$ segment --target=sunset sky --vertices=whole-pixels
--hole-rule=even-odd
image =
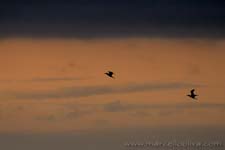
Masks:
[[[39,2],[17,1],[0,4],[0,144],[7,150],[15,149],[15,144],[19,150],[48,149],[64,149],[67,144],[67,149],[93,149],[89,145],[93,144],[96,149],[124,149],[120,144],[132,136],[143,136],[148,132],[165,133],[161,130],[178,130],[183,133],[191,128],[204,130],[200,133],[212,134],[205,131],[217,129],[214,134],[224,132],[225,118],[225,26],[225,2],[218,0],[201,0],[197,1],[191,0],[176,0],[166,1],[162,0],[130,1],[105,1],[101,0],[68,2],[46,0],[46,2]],[[197,101],[193,100],[186,96],[193,87],[199,96]],[[111,79],[104,74],[108,70],[115,72],[115,79]],[[64,148],[57,147],[50,142],[56,142]],[[25,140],[30,141],[28,146]]]

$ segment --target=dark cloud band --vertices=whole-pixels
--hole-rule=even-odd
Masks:
[[[224,1],[217,0],[193,1],[182,0],[178,1],[176,0],[166,1],[162,0],[134,1],[107,1],[97,0],[89,2],[84,0],[80,1],[70,2],[54,1],[49,0],[45,2],[29,2],[25,1],[4,3],[0,6],[0,31],[2,37],[20,36],[45,37],[69,37],[80,38],[103,37],[134,37],[138,36],[149,37],[216,37],[224,37],[225,33],[225,19],[225,5]]]
[[[2,95],[9,95],[14,97],[18,99],[34,99],[41,100],[50,99],[71,98],[85,97],[92,96],[96,96],[110,94],[119,94],[128,93],[143,92],[148,91],[165,90],[187,88],[199,87],[200,85],[188,83],[181,83],[177,82],[179,83],[156,83],[158,84],[151,83],[137,84],[133,84],[117,86],[97,86],[77,87],[71,87],[53,90],[46,91],[20,92],[6,92]]]

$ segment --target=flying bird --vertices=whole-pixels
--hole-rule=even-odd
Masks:
[[[186,95],[194,99],[197,99],[194,97],[199,96],[194,93],[195,89],[193,89],[189,92],[192,94]]]
[[[114,75],[115,74],[111,71],[109,71],[105,73],[106,75],[112,78],[114,78],[113,74]]]

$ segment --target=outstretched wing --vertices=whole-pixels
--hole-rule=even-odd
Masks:
[[[109,75],[113,75],[114,73],[112,71],[108,71]]]
[[[194,93],[195,89],[192,89],[191,92],[192,95],[196,95]]]

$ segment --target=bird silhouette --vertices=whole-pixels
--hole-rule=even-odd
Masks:
[[[189,92],[192,94],[186,95],[194,99],[197,99],[194,97],[199,96],[194,93],[195,89],[193,89]]]
[[[113,75],[115,74],[111,71],[109,71],[105,73],[106,75],[110,77],[115,79]]]

